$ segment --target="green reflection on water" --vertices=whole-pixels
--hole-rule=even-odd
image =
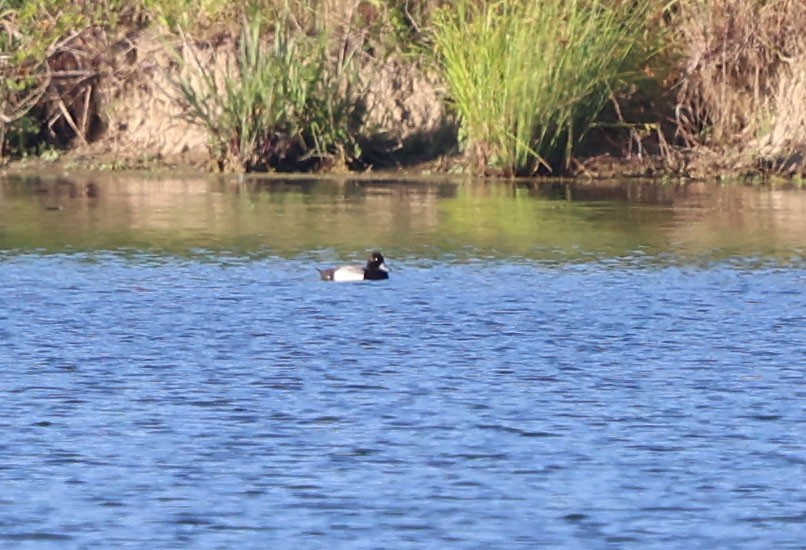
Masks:
[[[372,247],[381,249],[390,257],[436,258],[449,255],[459,258],[519,256],[563,261],[641,255],[684,259],[716,259],[733,256],[800,261],[806,249],[806,192],[800,189],[708,185],[701,183],[670,185],[634,181],[583,183],[537,182],[476,182],[441,180],[402,181],[358,179],[156,178],[133,174],[105,174],[98,176],[0,179],[0,249],[18,252],[45,251],[149,250],[184,255],[199,251],[253,255],[293,256],[330,249],[336,257],[357,257]]]

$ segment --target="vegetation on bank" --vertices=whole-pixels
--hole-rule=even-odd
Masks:
[[[136,80],[137,75],[122,75],[118,58],[135,55],[132,45],[145,30],[155,34],[172,60],[169,96],[190,122],[205,130],[214,162],[220,170],[302,170],[362,167],[411,155],[401,143],[389,144],[371,113],[369,87],[381,67],[429,67],[442,84],[455,135],[437,147],[442,155],[461,151],[467,171],[510,175],[584,171],[584,156],[604,153],[653,159],[666,171],[695,175],[710,168],[720,171],[751,170],[803,175],[806,150],[806,40],[801,30],[806,24],[803,0],[452,0],[254,0],[244,4],[215,0],[39,0],[0,0],[0,160],[36,155],[102,140],[106,132],[103,86]]]
[[[205,128],[209,137],[213,154],[220,170],[266,171],[272,169],[300,169],[357,163],[360,156],[358,138],[362,116],[360,82],[355,52],[345,40],[338,56],[331,57],[328,50],[334,42],[330,29],[319,16],[311,18],[312,32],[307,32],[286,5],[269,19],[262,13],[252,13],[242,24],[235,61],[218,78],[213,65],[206,64],[192,45],[184,43],[189,61],[178,51],[177,56],[189,71],[189,76],[175,78],[174,84],[181,92],[180,96],[187,118]],[[264,18],[271,22],[272,40],[263,41]]]
[[[434,22],[434,33],[439,58],[452,100],[460,117],[463,141],[475,167],[480,171],[495,169],[509,175],[534,173],[540,169],[552,171],[566,167],[577,146],[593,126],[614,89],[623,83],[636,80],[641,64],[647,61],[646,46],[647,18],[650,7],[647,2],[601,2],[594,0],[549,0],[485,2],[458,0],[455,8],[440,10]]]

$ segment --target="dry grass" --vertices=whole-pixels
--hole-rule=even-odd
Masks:
[[[689,147],[705,147],[718,152],[726,163],[736,168],[748,167],[760,161],[773,163],[791,156],[806,143],[806,32],[806,2],[802,0],[695,0],[677,4],[676,28],[680,34],[677,42],[686,50],[676,112],[679,135]]]

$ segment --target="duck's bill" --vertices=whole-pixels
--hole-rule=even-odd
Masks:
[[[391,268],[384,262],[385,263],[381,263],[378,267],[381,271],[387,272],[387,273],[391,271]]]

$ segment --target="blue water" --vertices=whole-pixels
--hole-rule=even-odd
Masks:
[[[413,255],[387,253],[393,277],[387,282],[342,285],[320,282],[313,268],[319,256],[232,256],[221,253],[181,256],[144,252],[20,252],[0,256],[0,547],[138,548],[803,548],[806,535],[806,268],[802,263],[724,259],[699,265],[634,258],[601,258],[575,264],[505,256],[475,259],[471,253],[421,260]]]

